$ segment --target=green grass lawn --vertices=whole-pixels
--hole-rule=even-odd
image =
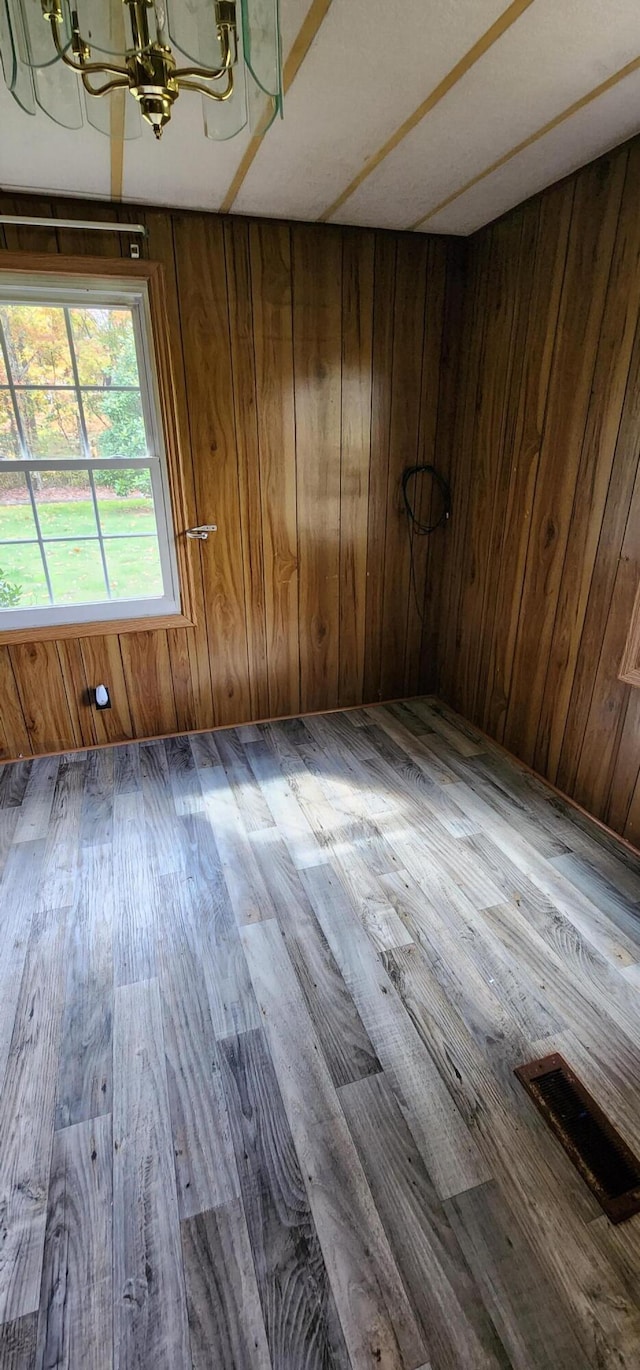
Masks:
[[[119,598],[159,595],[162,591],[162,580],[156,539],[139,535],[156,532],[152,499],[137,495],[125,497],[99,497],[98,502],[105,545],[112,597]],[[43,536],[69,538],[68,542],[47,544],[47,559],[56,603],[74,603],[107,599],[99,543],[75,541],[83,536],[95,534],[96,528],[92,500],[42,502],[38,509]],[[23,543],[0,547],[0,571],[4,579],[22,588],[18,607],[31,607],[49,602],[38,544]],[[0,503],[0,541],[34,537],[34,526],[30,505]],[[131,534],[130,538],[109,540],[112,534]]]

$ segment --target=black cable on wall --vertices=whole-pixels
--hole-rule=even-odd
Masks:
[[[435,467],[429,464],[416,464],[405,469],[402,475],[401,486],[407,521],[410,555],[411,582],[416,610],[421,623],[424,623],[424,616],[418,598],[414,559],[413,535],[428,536],[447,523],[451,514],[451,493],[448,481]],[[411,495],[412,484],[418,476],[429,475],[439,493],[441,506],[439,516],[431,523],[424,523],[418,516]]]

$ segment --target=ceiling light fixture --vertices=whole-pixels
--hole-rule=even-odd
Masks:
[[[111,133],[109,101],[102,98],[116,91],[130,91],[135,101],[126,101],[124,137],[137,137],[141,130],[140,113],[159,139],[181,91],[198,92],[203,98],[205,133],[210,139],[227,140],[247,125],[264,127],[282,108],[282,73],[280,49],[278,0],[79,0],[80,10],[71,9],[69,0],[0,0],[0,54],[6,84],[19,105],[31,115],[40,108],[53,120],[69,128],[81,127],[85,117],[102,132]]]

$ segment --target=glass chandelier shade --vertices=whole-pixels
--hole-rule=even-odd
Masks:
[[[106,135],[112,131],[111,101],[114,97],[124,104],[124,127],[120,118],[121,137],[140,137],[143,117],[151,124],[158,138],[171,115],[173,104],[182,91],[201,95],[206,137],[224,141],[247,127],[263,131],[282,110],[282,74],[279,25],[279,0],[78,0],[78,12],[72,9],[68,0],[0,0],[0,55],[6,85],[22,109],[32,115],[41,110],[58,123],[74,130],[87,121]],[[136,97],[122,99],[121,90]]]

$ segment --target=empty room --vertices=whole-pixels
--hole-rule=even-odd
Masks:
[[[632,0],[99,0],[0,0],[0,1370],[640,1370],[640,10]]]

